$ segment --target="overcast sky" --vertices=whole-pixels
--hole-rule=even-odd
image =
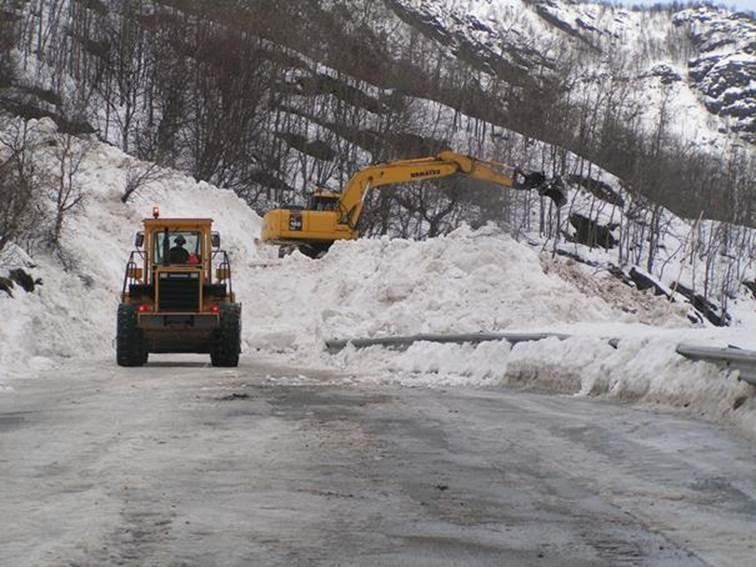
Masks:
[[[715,1],[714,3],[718,5],[723,5],[727,7],[734,7],[738,9],[744,9],[752,11],[756,11],[756,0],[729,0],[725,1]],[[631,5],[651,5],[659,3],[668,3],[660,0],[625,0],[620,3]]]

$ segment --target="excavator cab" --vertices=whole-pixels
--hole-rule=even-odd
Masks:
[[[332,192],[321,189],[318,189],[310,195],[307,210],[324,211],[331,211],[338,210],[339,202],[341,197],[341,193]]]

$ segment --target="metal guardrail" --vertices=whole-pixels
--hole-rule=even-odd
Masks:
[[[450,344],[476,344],[484,342],[505,340],[513,345],[522,342],[537,341],[553,337],[562,340],[569,339],[571,335],[555,333],[472,333],[468,334],[421,334],[406,336],[397,336],[377,338],[357,338],[326,341],[326,348],[332,355],[351,345],[357,349],[380,346],[396,350],[405,350],[417,342],[430,342]],[[739,378],[756,387],[756,351],[742,349],[732,346],[725,348],[705,347],[680,343],[676,349],[677,353],[691,360],[708,362],[739,371]],[[613,348],[617,348],[620,339],[612,338],[607,341]]]
[[[697,361],[704,361],[717,364],[723,367],[738,370],[741,379],[752,385],[756,385],[756,351],[742,349],[735,347],[718,348],[716,347],[705,347],[693,345],[679,344],[676,349],[677,353],[689,359]]]
[[[474,344],[485,342],[505,340],[513,345],[522,342],[537,341],[553,337],[563,341],[572,335],[553,333],[471,333],[469,334],[452,334],[448,335],[434,334],[420,334],[408,336],[398,336],[378,338],[333,340],[326,341],[327,350],[331,353],[339,352],[351,344],[356,348],[365,348],[373,346],[382,346],[396,350],[405,350],[415,342],[433,342],[437,343]]]

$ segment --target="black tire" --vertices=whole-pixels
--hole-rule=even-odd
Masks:
[[[142,331],[138,327],[137,309],[135,305],[120,304],[118,308],[117,321],[116,354],[116,358],[118,366],[131,367],[142,366],[146,361],[146,351]]]
[[[219,326],[213,335],[213,343],[211,349],[211,362],[214,367],[237,367],[241,350],[241,304],[225,304],[220,306],[219,321]]]

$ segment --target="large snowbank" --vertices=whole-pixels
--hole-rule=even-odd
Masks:
[[[684,309],[675,304],[633,293],[608,301],[599,295],[587,294],[559,274],[564,268],[544,269],[537,251],[490,226],[476,231],[463,227],[446,236],[418,242],[399,239],[378,239],[336,244],[324,258],[316,261],[297,254],[280,263],[258,268],[252,277],[257,282],[247,299],[257,316],[248,338],[253,345],[307,350],[333,337],[382,336],[401,334],[497,331],[517,329],[548,328],[558,324],[592,321],[622,321],[687,326]]]
[[[751,386],[737,381],[737,376],[707,363],[691,363],[675,353],[676,344],[683,342],[756,348],[756,334],[751,323],[723,329],[689,323],[686,306],[634,290],[605,274],[587,274],[583,267],[562,259],[555,260],[491,227],[476,231],[463,227],[447,236],[421,242],[381,239],[336,244],[325,258],[315,261],[295,253],[282,261],[271,259],[251,271],[255,284],[245,306],[255,319],[246,321],[248,347],[264,354],[274,354],[291,364],[328,367],[356,382],[398,383],[409,386],[520,386],[579,396],[596,396],[621,401],[670,406],[714,420],[732,423],[756,433],[756,407]],[[322,352],[325,339],[338,338],[509,330],[527,330],[573,334],[566,342],[554,339],[511,346],[504,341],[469,345],[417,343],[402,353],[379,347],[357,350],[351,347],[333,356]],[[743,311],[754,311],[754,302],[740,298]],[[620,339],[616,349],[609,344],[608,338]]]
[[[635,402],[650,406],[673,407],[691,415],[736,426],[749,435],[756,436],[756,399],[753,386],[737,380],[737,374],[703,362],[692,362],[674,353],[681,336],[722,344],[714,334],[657,333],[647,328],[645,336],[624,336],[614,349],[603,337],[577,335],[563,341],[554,338],[511,346],[506,341],[482,343],[478,345],[454,345],[420,342],[403,352],[393,352],[377,346],[358,351],[350,347],[326,361],[348,375],[374,383],[398,383],[406,386],[443,387],[464,385],[492,387],[504,385],[581,397],[597,397],[623,402]]]

